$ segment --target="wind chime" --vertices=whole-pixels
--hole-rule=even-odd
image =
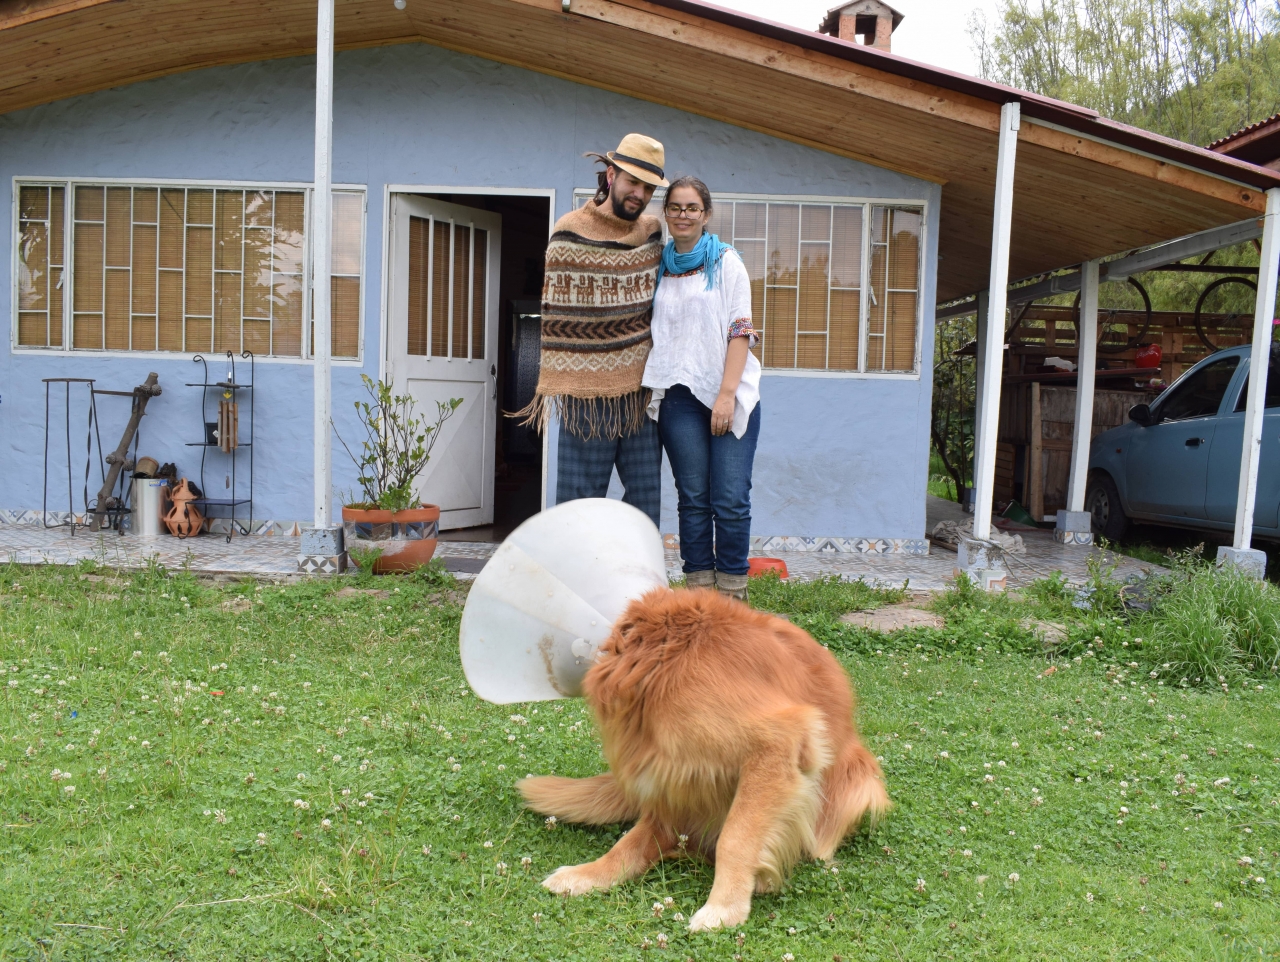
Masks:
[[[238,447],[238,405],[233,399],[233,392],[228,386],[224,390],[218,406],[217,425],[217,437],[219,449],[225,453],[231,453]]]

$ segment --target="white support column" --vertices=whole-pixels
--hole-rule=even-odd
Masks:
[[[987,313],[979,322],[986,324],[984,349],[980,359],[982,396],[977,404],[982,419],[975,432],[980,444],[975,451],[974,538],[988,541],[991,530],[991,514],[999,416],[1009,264],[1011,223],[1017,136],[1020,125],[1020,108],[1018,103],[1006,103],[1001,109]]]
[[[312,266],[314,413],[314,524],[316,528],[328,528],[331,522],[332,476],[331,439],[331,340],[332,104],[333,80],[334,0],[318,0],[314,190],[312,200]]]
[[[345,567],[341,528],[332,522],[331,376],[332,120],[333,108],[334,0],[318,0],[316,60],[316,112],[314,182],[311,216],[312,345],[314,392],[313,440],[314,446],[314,506],[313,529],[304,530],[298,568],[305,573],[336,573]]]
[[[1234,564],[1259,577],[1264,576],[1266,561],[1265,553],[1252,549],[1251,543],[1263,426],[1265,392],[1269,365],[1280,251],[1280,187],[1267,190],[1267,195],[1259,270],[1242,447],[1233,547],[1218,548],[1219,564]]]
[[[1081,286],[1079,308],[1079,339],[1077,363],[1077,393],[1067,501],[1067,509],[1058,511],[1054,537],[1063,544],[1092,544],[1091,516],[1084,510],[1092,430],[1098,333],[1099,261],[1093,260],[1081,264]]]

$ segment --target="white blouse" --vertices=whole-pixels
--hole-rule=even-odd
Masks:
[[[641,384],[653,390],[648,415],[658,421],[661,400],[667,388],[683,383],[704,406],[713,407],[722,384],[731,324],[740,331],[751,319],[751,293],[749,275],[737,251],[725,251],[713,290],[707,290],[705,270],[682,275],[664,275],[653,300],[652,345]],[[747,429],[748,420],[759,399],[760,361],[750,352],[736,392],[731,432],[740,439]]]

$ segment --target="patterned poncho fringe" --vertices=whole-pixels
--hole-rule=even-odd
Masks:
[[[661,230],[655,218],[644,216],[632,223],[613,216],[607,205],[588,204],[560,219],[547,247],[541,328],[541,366],[535,397],[526,407],[512,415],[541,433],[554,415],[569,433],[584,439],[611,438],[633,434],[644,426],[650,393],[640,385],[652,342],[650,330],[653,294],[661,249]]]

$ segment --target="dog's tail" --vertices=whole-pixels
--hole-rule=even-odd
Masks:
[[[815,856],[824,859],[831,858],[845,836],[858,828],[864,819],[874,825],[892,806],[885,787],[880,766],[873,754],[855,739],[847,745],[829,770],[823,787],[824,799],[823,809],[815,831]]]
[[[517,787],[523,795],[528,807],[541,814],[554,816],[558,819],[577,823],[601,825],[638,819],[640,812],[625,797],[612,774],[607,773],[593,777],[580,779],[552,776],[528,777],[517,782]]]

